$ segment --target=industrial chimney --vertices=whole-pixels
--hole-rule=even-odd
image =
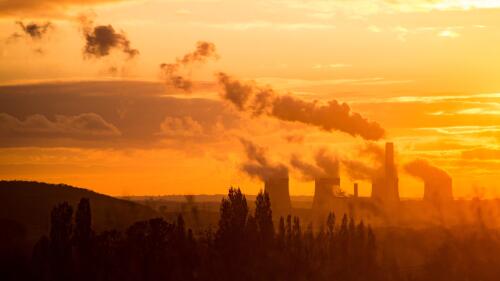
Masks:
[[[379,201],[386,202],[395,202],[399,201],[399,197],[398,178],[396,168],[394,162],[394,147],[393,143],[386,143],[385,150],[385,156],[384,175],[376,179],[372,183],[372,198]]]
[[[358,198],[359,197],[358,190],[358,183],[354,183],[353,191],[354,197],[354,198]]]
[[[269,194],[269,196],[271,203],[271,207],[274,214],[282,215],[286,215],[290,213],[291,209],[291,202],[289,192],[289,177],[272,177],[265,180],[265,192]]]
[[[340,178],[317,178],[315,181],[315,189],[313,201],[313,210],[328,210],[332,208],[333,202],[334,197],[339,193],[340,189]]]

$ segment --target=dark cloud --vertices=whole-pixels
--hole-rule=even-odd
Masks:
[[[42,38],[53,26],[50,22],[40,23],[33,22],[26,24],[25,24],[21,21],[16,22],[21,28],[24,34],[34,40],[38,40]]]
[[[129,59],[133,58],[139,54],[138,50],[131,47],[130,41],[123,32],[116,32],[112,25],[102,25],[94,26],[94,23],[91,17],[87,16],[81,16],[80,21],[82,25],[83,34],[85,38],[84,55],[87,57],[101,58],[110,55],[111,51],[118,50],[126,54]]]
[[[28,17],[26,16],[35,17],[65,17],[69,8],[73,6],[87,6],[112,2],[122,2],[126,0],[84,0],[86,1],[78,0],[5,0],[0,2],[0,17],[12,17],[17,16]]]
[[[119,130],[113,125],[106,121],[100,116],[94,113],[88,113],[72,116],[67,116],[59,115],[55,116],[54,120],[49,120],[46,116],[39,114],[31,115],[22,120],[5,113],[0,113],[0,131],[3,137],[28,137],[45,137],[50,138],[57,137],[80,138],[111,137],[115,137],[120,135]]]
[[[213,143],[219,141],[221,136],[232,130],[239,130],[241,126],[241,120],[238,114],[228,108],[220,101],[205,99],[189,99],[164,96],[165,91],[163,83],[132,81],[89,81],[85,82],[75,82],[31,84],[12,86],[0,86],[0,111],[23,121],[29,116],[40,114],[53,123],[56,115],[71,116],[77,116],[88,112],[92,112],[100,116],[108,123],[113,124],[120,132],[119,136],[111,137],[93,136],[83,143],[79,139],[59,138],[46,138],[39,134],[31,138],[16,138],[11,134],[9,138],[5,137],[0,133],[0,146],[41,146],[52,147],[56,146],[75,147],[109,147],[116,148],[139,147],[170,147],[189,139],[191,145]],[[197,124],[202,127],[202,133],[198,135],[199,131]],[[189,132],[190,128],[195,130]]]
[[[8,44],[17,42],[20,39],[25,38],[30,40],[30,46],[34,43],[40,45],[43,38],[55,27],[49,22],[40,23],[32,22],[26,24],[21,21],[17,21],[16,24],[20,26],[21,32],[15,32],[8,37],[5,42]],[[45,54],[44,49],[40,46],[33,48],[34,52],[38,54]]]
[[[315,101],[312,102],[299,99],[290,95],[279,95],[273,89],[264,87],[259,87],[253,84],[244,83],[232,78],[223,72],[217,74],[219,84],[223,87],[221,95],[223,99],[228,101],[241,111],[249,112],[254,115],[268,115],[284,121],[295,121],[315,126],[327,131],[340,131],[355,136],[359,136],[367,140],[377,140],[383,138],[385,132],[379,124],[368,120],[357,113],[351,112],[350,108],[346,103],[341,104],[334,100],[329,101],[326,105]]]
[[[193,83],[190,78],[185,75],[181,75],[181,69],[196,63],[202,63],[206,62],[209,58],[217,58],[216,49],[215,45],[209,42],[199,41],[197,43],[196,50],[190,53],[186,54],[182,58],[177,58],[174,63],[162,63],[160,67],[162,71],[162,74],[168,86],[188,92],[192,90]]]
[[[241,166],[241,170],[250,176],[260,179],[264,181],[271,178],[283,178],[288,176],[288,169],[285,165],[271,162],[266,155],[267,153],[265,149],[256,145],[252,142],[247,140],[240,140],[244,146],[247,159]]]

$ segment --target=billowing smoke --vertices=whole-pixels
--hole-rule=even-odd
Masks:
[[[185,76],[180,73],[182,69],[196,63],[202,63],[206,62],[209,58],[217,58],[216,49],[215,45],[209,42],[199,41],[197,43],[196,50],[190,53],[186,54],[182,58],[177,58],[174,63],[162,63],[160,67],[162,71],[162,74],[168,86],[188,92],[191,91],[193,84],[190,78]]]
[[[43,38],[42,37],[53,27],[50,22],[40,23],[30,22],[32,23],[25,24],[21,21],[17,21],[16,24],[20,26],[24,34],[25,35],[34,40],[38,40]],[[21,35],[17,33],[16,33],[11,36],[20,37],[21,37]]]
[[[288,169],[285,165],[273,163],[267,158],[265,149],[257,146],[253,143],[247,140],[240,140],[244,146],[247,158],[247,161],[241,165],[241,170],[249,175],[249,176],[261,179],[263,181],[272,178],[283,178],[288,177]]]
[[[139,54],[138,50],[131,47],[131,43],[124,33],[115,31],[112,25],[102,25],[94,26],[94,23],[92,19],[86,16],[79,17],[82,25],[83,34],[85,38],[84,55],[86,57],[90,57],[101,58],[110,55],[112,50],[118,50],[126,54],[129,59],[133,58]]]
[[[339,175],[339,162],[336,156],[331,154],[325,149],[321,149],[316,153],[315,158],[316,164],[323,170],[327,177],[338,177]]]
[[[381,173],[380,169],[357,160],[342,159],[342,163],[349,178],[353,180],[365,180],[369,181],[374,179],[378,177]]]
[[[366,142],[364,145],[360,146],[357,150],[356,156],[363,159],[367,160],[367,162],[363,161],[357,160],[352,159],[353,157],[342,159],[342,164],[348,176],[353,180],[364,180],[371,181],[383,175],[384,169],[385,154],[383,148],[375,143],[370,142]]]
[[[404,165],[404,168],[407,173],[426,182],[439,182],[443,180],[451,180],[451,176],[445,171],[437,167],[432,165],[424,159],[418,159]]]
[[[304,179],[309,180],[313,180],[317,178],[321,178],[324,177],[324,171],[318,167],[314,165],[301,160],[301,158],[295,154],[291,157],[290,163],[292,167],[296,169],[300,172]]]
[[[273,89],[259,87],[253,84],[243,83],[231,77],[224,73],[217,73],[218,81],[223,90],[221,94],[222,98],[230,102],[239,110],[249,112],[254,115],[268,115],[284,121],[295,121],[315,126],[327,131],[339,131],[347,133],[353,136],[359,136],[367,140],[377,140],[382,138],[385,132],[378,123],[370,121],[360,115],[361,114],[351,112],[350,108],[346,103],[341,104],[334,100],[332,100],[326,104],[321,104],[316,101],[312,102],[299,99],[290,95],[278,95]]]
[[[312,180],[320,178],[335,178],[339,176],[339,164],[336,156],[332,155],[325,149],[320,149],[315,155],[315,165],[308,163],[303,160],[296,154],[292,155],[290,162],[291,165],[300,172],[304,179],[308,180]]]

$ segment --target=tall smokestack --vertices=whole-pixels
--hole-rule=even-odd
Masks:
[[[394,144],[389,142],[390,143],[386,143],[385,150],[385,162],[384,169],[385,173],[382,177],[374,179],[372,185],[372,198],[384,202],[395,202],[399,201],[399,195],[398,178],[396,168],[394,162]]]
[[[354,183],[353,192],[354,194],[354,198],[358,198],[359,197],[358,190],[358,183]]]
[[[271,206],[273,214],[282,215],[286,215],[290,213],[291,209],[291,203],[289,191],[289,177],[271,177],[265,180],[265,192],[269,194],[269,197],[271,202]]]

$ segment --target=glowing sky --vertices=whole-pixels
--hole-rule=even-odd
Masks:
[[[499,190],[500,143],[500,0],[412,0],[408,1],[274,0],[270,1],[208,0],[177,1],[173,0],[109,1],[41,0],[11,1],[0,0],[0,84],[0,166],[0,179],[29,179],[72,184],[115,195],[151,194],[224,193],[229,185],[240,185],[247,193],[256,193],[263,184],[241,172],[239,166],[246,158],[239,138],[249,139],[266,149],[273,161],[288,164],[291,154],[296,153],[308,161],[318,149],[326,148],[342,157],[369,161],[355,151],[366,144],[364,140],[338,131],[326,132],[305,124],[284,121],[266,116],[253,117],[235,110],[218,98],[220,91],[213,72],[222,71],[239,79],[273,87],[277,92],[290,94],[306,101],[317,100],[321,103],[334,99],[348,104],[354,111],[385,128],[386,140],[395,142],[399,165],[421,157],[452,175],[455,197],[495,196]],[[193,92],[187,95],[166,87],[159,66],[191,51],[199,40],[213,42],[217,48],[218,59],[190,66],[187,72],[196,83]],[[112,25],[116,32],[124,35],[140,53],[131,59],[117,49],[100,58],[83,55],[85,40],[79,19],[80,14],[92,15],[96,25]],[[408,175],[400,168],[400,191],[403,197],[422,196],[422,182]],[[52,23],[42,38],[30,38],[15,21]],[[313,183],[305,181],[292,169],[291,194],[313,194]],[[349,194],[353,182],[341,170],[343,187]],[[370,183],[360,182],[361,194],[370,194]]]

